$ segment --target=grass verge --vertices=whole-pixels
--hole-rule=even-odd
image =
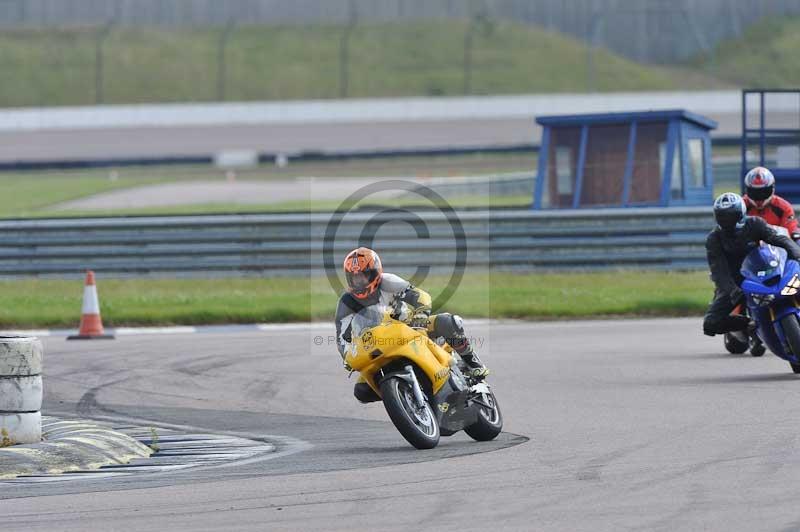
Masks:
[[[745,87],[758,88],[796,88],[800,82],[800,57],[797,52],[800,42],[800,17],[769,17],[747,27],[742,36],[736,39],[725,40],[716,47],[712,56],[699,59],[694,63],[711,72],[716,72],[718,76]]]
[[[145,177],[109,179],[108,172],[91,171],[86,173],[65,174],[47,173],[36,175],[21,173],[0,174],[0,189],[3,193],[0,197],[0,217],[17,217],[21,218],[47,215],[46,209],[53,204],[73,200],[103,192],[160,182],[158,177]]]
[[[542,319],[603,317],[608,316],[684,316],[702,314],[711,296],[712,288],[707,274],[701,272],[679,273],[620,271],[604,273],[540,274],[477,273],[466,275],[452,299],[442,309],[469,317]],[[107,326],[224,324],[229,323],[283,322],[332,319],[338,297],[322,278],[309,278],[125,280],[105,280],[99,277],[99,291],[104,322]],[[79,319],[83,287],[81,281],[47,280],[0,280],[0,326],[6,328],[75,327]],[[448,283],[444,277],[432,277],[421,285],[436,297]]]

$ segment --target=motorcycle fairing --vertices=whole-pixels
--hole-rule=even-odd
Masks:
[[[775,354],[782,359],[795,363],[800,363],[800,358],[792,354],[786,346],[786,339],[780,321],[773,322],[768,308],[761,307],[757,309],[750,308],[751,313],[758,325],[757,333],[762,342]],[[784,316],[791,312],[783,312]]]
[[[787,254],[784,249],[770,245],[763,244],[749,252],[742,264],[740,272],[745,279],[760,284],[781,275],[784,271],[787,260]]]
[[[470,407],[469,401],[471,393],[470,389],[456,389],[452,377],[433,397],[432,405],[436,412],[442,434],[447,435],[457,432],[477,422],[477,409]]]
[[[789,348],[780,321],[788,315],[800,315],[795,294],[800,292],[790,290],[792,285],[797,284],[796,276],[800,280],[800,264],[793,260],[787,260],[787,253],[783,249],[768,245],[762,245],[749,253],[740,270],[745,279],[741,287],[747,298],[747,304],[751,315],[757,324],[757,334],[770,350],[778,356],[793,363],[800,363],[800,354],[793,354]],[[773,296],[774,300],[769,305],[759,305],[753,297]]]
[[[352,368],[360,373],[372,389],[380,396],[380,384],[378,380],[381,369],[396,361],[401,363],[410,362],[421,370],[430,381],[435,395],[447,381],[450,374],[450,355],[423,333],[415,330],[396,320],[388,320],[363,332],[355,341],[356,351],[347,355],[346,359]]]

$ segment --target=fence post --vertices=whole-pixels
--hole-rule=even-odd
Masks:
[[[602,11],[595,10],[592,14],[589,26],[589,39],[587,45],[587,92],[593,92],[596,88],[595,52],[598,40],[599,29],[606,16]]]
[[[343,99],[348,97],[349,91],[349,73],[350,51],[350,38],[357,24],[358,15],[355,0],[350,0],[348,20],[341,35],[339,53],[339,65],[340,69],[339,76],[339,97]]]
[[[474,17],[472,17],[469,22],[465,36],[464,44],[463,73],[463,85],[462,92],[465,96],[471,94],[472,86],[472,57],[474,33],[477,25]]]
[[[704,55],[708,58],[709,73],[712,77],[716,72],[716,53],[714,44],[709,42],[705,35],[703,30],[698,26],[694,18],[691,14],[688,6],[684,6],[680,11],[680,13],[691,33],[698,47]]]
[[[104,89],[105,65],[104,56],[104,46],[107,38],[112,30],[115,20],[111,20],[101,28],[96,35],[95,46],[95,104],[103,104],[105,100]]]
[[[226,101],[227,62],[226,57],[226,49],[231,36],[235,29],[235,22],[231,17],[225,26],[222,32],[218,43],[217,66],[217,101]]]

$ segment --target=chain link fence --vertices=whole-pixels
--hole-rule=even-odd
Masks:
[[[715,76],[713,49],[721,39],[739,36],[748,25],[764,16],[800,14],[800,0],[763,0],[759,2],[722,0],[232,0],[224,2],[205,0],[0,0],[0,66],[5,74],[0,90],[0,107],[156,102],[299,99],[640,90],[679,90],[724,87]],[[671,63],[695,60],[693,74],[646,68],[640,63]],[[567,34],[590,46],[583,47],[558,35]],[[641,64],[621,62],[609,49]],[[558,71],[549,71],[554,53],[558,56]],[[552,31],[533,33],[526,30],[533,27]]]
[[[5,28],[115,25],[150,26],[156,25],[201,27],[234,24],[280,25],[285,24],[347,24],[354,19],[369,22],[381,22],[411,19],[471,18],[480,15],[523,22],[570,34],[591,44],[607,48],[640,61],[676,62],[707,50],[721,39],[739,36],[744,28],[752,22],[765,16],[800,14],[800,0],[603,0],[227,0],[223,2],[216,0],[0,0],[0,27]]]

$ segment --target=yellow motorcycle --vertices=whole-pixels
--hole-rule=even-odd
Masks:
[[[502,416],[493,392],[485,381],[476,381],[462,372],[463,362],[448,346],[442,347],[428,337],[424,329],[416,329],[397,319],[400,310],[395,305],[382,312],[374,307],[368,307],[355,314],[351,324],[352,346],[344,359],[382,399],[388,415],[399,432],[410,444],[419,449],[435,448],[441,436],[449,436],[461,430],[477,441],[493,440],[502,430]]]

